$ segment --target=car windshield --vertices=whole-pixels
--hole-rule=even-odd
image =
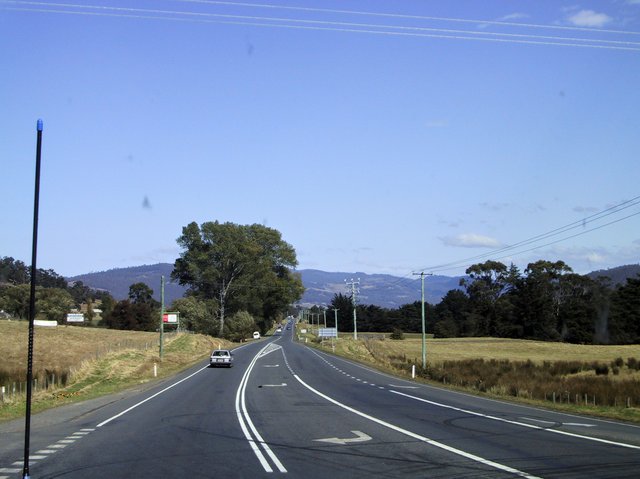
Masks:
[[[104,371],[90,372],[84,367],[105,368],[101,355],[115,348],[134,348],[109,369],[133,375],[114,383],[131,384],[202,366],[203,371],[146,405],[165,416],[121,421],[96,429],[87,440],[39,462],[38,476],[73,477],[112,464],[105,477],[138,476],[151,457],[147,474],[266,477],[260,468],[291,468],[288,477],[492,477],[489,469],[504,460],[498,476],[555,477],[640,475],[640,426],[631,431],[491,402],[488,397],[640,422],[640,0],[0,0],[0,168],[3,206],[0,210],[0,425],[32,387],[42,404],[65,404],[80,394],[103,390]],[[22,361],[34,359],[1,329],[17,327],[37,325],[35,377],[31,381]],[[0,443],[0,475],[20,458],[5,454],[5,439]],[[341,356],[390,371],[395,380],[349,363]],[[57,337],[62,331],[86,334],[78,348]],[[189,386],[194,404],[168,399]],[[119,458],[119,437],[131,439],[130,456]],[[34,442],[33,453],[48,445],[49,432]],[[67,437],[81,418],[55,430]],[[249,447],[237,447],[245,429]],[[431,383],[466,394],[431,389]],[[101,334],[121,329],[122,339]],[[610,441],[627,440],[624,451]],[[57,367],[62,353],[70,365]]]

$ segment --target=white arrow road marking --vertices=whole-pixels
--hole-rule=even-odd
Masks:
[[[525,417],[521,417],[521,419],[527,421],[531,421],[546,424],[548,424],[553,425],[558,423],[555,422],[547,421],[538,419]]]
[[[331,438],[317,439],[313,441],[319,442],[323,442],[335,444],[344,445],[351,443],[358,443],[363,442],[370,441],[372,438],[366,434],[355,430],[350,432],[357,436],[354,438],[343,438],[345,439],[335,437]]]
[[[281,346],[273,344],[274,343],[269,343],[259,354],[259,358],[263,357],[275,351],[281,350],[282,348]]]

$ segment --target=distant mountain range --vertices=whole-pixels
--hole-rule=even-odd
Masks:
[[[402,305],[420,300],[420,280],[416,276],[398,277],[394,275],[338,272],[326,272],[318,270],[298,270],[306,290],[300,302],[302,306],[329,304],[335,295],[339,293],[350,295],[345,281],[359,281],[357,298],[360,304],[371,304],[389,308],[396,308]],[[170,305],[172,301],[183,296],[186,288],[169,280],[174,265],[167,263],[113,269],[105,271],[89,273],[67,278],[69,282],[81,281],[85,285],[95,289],[108,291],[116,300],[127,299],[130,285],[140,282],[147,284],[154,292],[154,298],[160,300],[161,275],[165,275],[165,304]],[[460,277],[434,276],[425,276],[425,300],[433,304],[438,303],[449,290],[459,288]]]
[[[305,307],[316,305],[329,304],[335,295],[340,293],[350,295],[346,282],[359,281],[357,298],[360,304],[370,304],[392,309],[420,300],[420,279],[415,276],[398,277],[394,275],[338,272],[326,272],[318,270],[299,270],[306,290],[300,302]],[[127,299],[130,285],[140,282],[147,284],[154,292],[154,298],[160,301],[160,288],[161,276],[165,275],[165,304],[170,305],[172,301],[183,296],[186,288],[169,280],[174,265],[167,263],[152,264],[85,274],[67,278],[68,281],[82,281],[84,285],[96,289],[109,291],[117,300]],[[462,277],[434,276],[425,276],[425,300],[431,304],[437,304],[451,289],[460,289],[459,282]],[[586,275],[594,279],[599,276],[610,277],[612,286],[622,284],[630,277],[636,277],[640,272],[640,264],[616,267],[611,269],[595,271]]]
[[[627,278],[636,278],[640,273],[640,264],[631,264],[617,267],[605,270],[598,270],[587,274],[587,276],[594,280],[601,276],[610,278],[611,282],[611,286],[615,287],[626,283]]]
[[[345,282],[356,281],[358,290],[357,296],[359,304],[369,304],[394,309],[403,305],[419,301],[421,297],[421,285],[419,277],[413,276],[401,277],[385,274],[369,274],[363,273],[329,272],[309,269],[300,271],[305,289],[305,293],[300,303],[305,306],[329,304],[335,295],[340,293],[350,296],[352,292]],[[434,276],[425,276],[425,299],[428,303],[437,304],[451,289],[459,289],[460,277]]]

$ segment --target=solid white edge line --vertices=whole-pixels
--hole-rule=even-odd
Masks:
[[[341,403],[311,387],[295,374],[294,375],[295,379],[312,392],[330,402],[346,410],[395,431],[431,445],[463,457],[488,466],[529,479],[541,479],[538,477],[519,470],[475,455],[452,447],[404,429],[374,417]]]
[[[390,392],[402,396],[433,405],[484,418],[537,430],[563,435],[606,444],[640,450],[640,446],[617,442],[599,438],[591,437],[559,430],[555,429],[546,428],[539,426],[488,415],[432,401],[403,393],[398,391],[390,390]]]
[[[167,387],[138,403],[134,405],[114,416],[96,425],[96,427],[99,428],[120,417],[134,409],[156,397],[183,382],[189,379],[204,370],[210,366],[207,365],[186,377]]]
[[[143,400],[118,414],[96,425],[96,428],[102,427],[102,426],[107,424],[113,420],[127,413],[150,400],[165,392],[169,390],[175,386],[187,380],[206,369],[210,366],[207,365],[184,378]],[[245,347],[249,345],[247,344],[234,349],[231,351],[236,351]],[[90,428],[86,428],[81,431],[93,431],[96,429]]]

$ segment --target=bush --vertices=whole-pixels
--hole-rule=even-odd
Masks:
[[[640,363],[636,358],[632,357],[629,357],[627,361],[627,365],[629,369],[639,370],[640,368]]]
[[[594,368],[596,375],[608,375],[609,373],[609,366],[605,364],[595,364]]]
[[[403,340],[404,338],[404,334],[402,330],[397,328],[395,329],[394,329],[390,336],[391,339],[396,340]]]

